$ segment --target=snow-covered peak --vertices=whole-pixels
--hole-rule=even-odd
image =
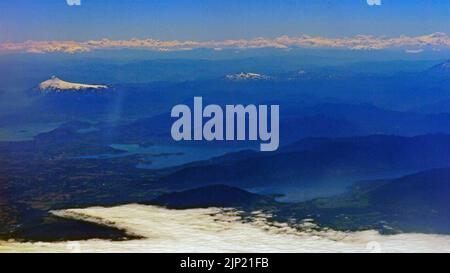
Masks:
[[[52,78],[41,83],[40,82],[39,89],[42,90],[53,90],[59,92],[66,91],[94,89],[106,89],[109,87],[105,85],[95,85],[87,84],[73,83],[65,81],[62,80],[55,76],[52,76]]]
[[[450,61],[448,61],[443,63],[440,65],[440,68],[443,70],[450,70]]]
[[[450,60],[448,60],[444,62],[434,66],[427,71],[432,75],[446,76],[447,78],[450,74]]]
[[[239,73],[237,74],[228,75],[225,77],[229,80],[267,80],[271,78],[268,76],[256,73]]]

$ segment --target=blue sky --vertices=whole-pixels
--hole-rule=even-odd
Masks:
[[[81,40],[108,38],[112,39],[153,38],[167,40],[177,39],[184,40],[190,39],[197,40],[253,38],[258,37],[276,37],[282,35],[293,36],[303,34],[337,37],[365,34],[395,36],[403,34],[410,35],[419,35],[440,32],[450,33],[450,1],[442,0],[383,0],[382,5],[375,7],[367,5],[366,0],[222,0],[133,0],[82,0],[82,6],[68,6],[65,0],[15,0],[13,1],[0,1],[0,42],[19,42],[27,40]]]

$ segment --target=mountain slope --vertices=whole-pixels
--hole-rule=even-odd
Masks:
[[[428,72],[430,75],[439,76],[450,76],[450,60],[449,60],[442,63],[436,65],[432,67],[428,70]]]
[[[432,213],[440,212],[450,215],[450,167],[443,169],[437,169],[426,171],[392,180],[388,180],[384,183],[368,192],[369,202],[372,206],[382,209],[392,211],[395,209],[400,210],[413,210],[417,207],[431,211],[438,210]]]
[[[278,212],[278,217],[284,218],[295,217],[299,218],[312,217],[320,224],[341,229],[362,229],[373,228],[387,232],[418,232],[450,234],[450,168],[429,170],[393,179],[386,180],[368,181],[357,185],[348,193],[333,197],[318,199],[293,205]]]

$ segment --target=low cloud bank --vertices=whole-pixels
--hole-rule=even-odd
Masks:
[[[207,209],[172,210],[159,207],[133,204],[109,208],[96,207],[84,209],[73,209],[55,212],[59,216],[100,223],[124,229],[131,234],[139,235],[145,239],[115,242],[103,240],[92,240],[75,242],[39,243],[0,242],[0,252],[380,252],[450,252],[450,236],[417,234],[405,234],[385,236],[379,234],[375,231],[353,232],[341,232],[330,230],[317,230],[311,222],[307,221],[302,225],[300,231],[280,223],[269,224],[266,220],[266,216],[255,213],[253,222],[243,223],[235,212],[213,208]]]

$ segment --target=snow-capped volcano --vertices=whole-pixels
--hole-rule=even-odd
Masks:
[[[434,72],[445,73],[449,73],[450,71],[450,60],[448,60],[444,62],[434,66],[430,70]]]
[[[239,73],[237,74],[228,75],[225,77],[229,80],[268,80],[271,78],[268,76],[256,73]]]
[[[109,87],[105,85],[95,85],[87,84],[75,83],[64,81],[55,76],[52,76],[52,78],[41,83],[40,82],[39,89],[42,91],[47,90],[51,90],[59,92],[66,91],[76,91],[80,90],[99,89],[106,89]]]

